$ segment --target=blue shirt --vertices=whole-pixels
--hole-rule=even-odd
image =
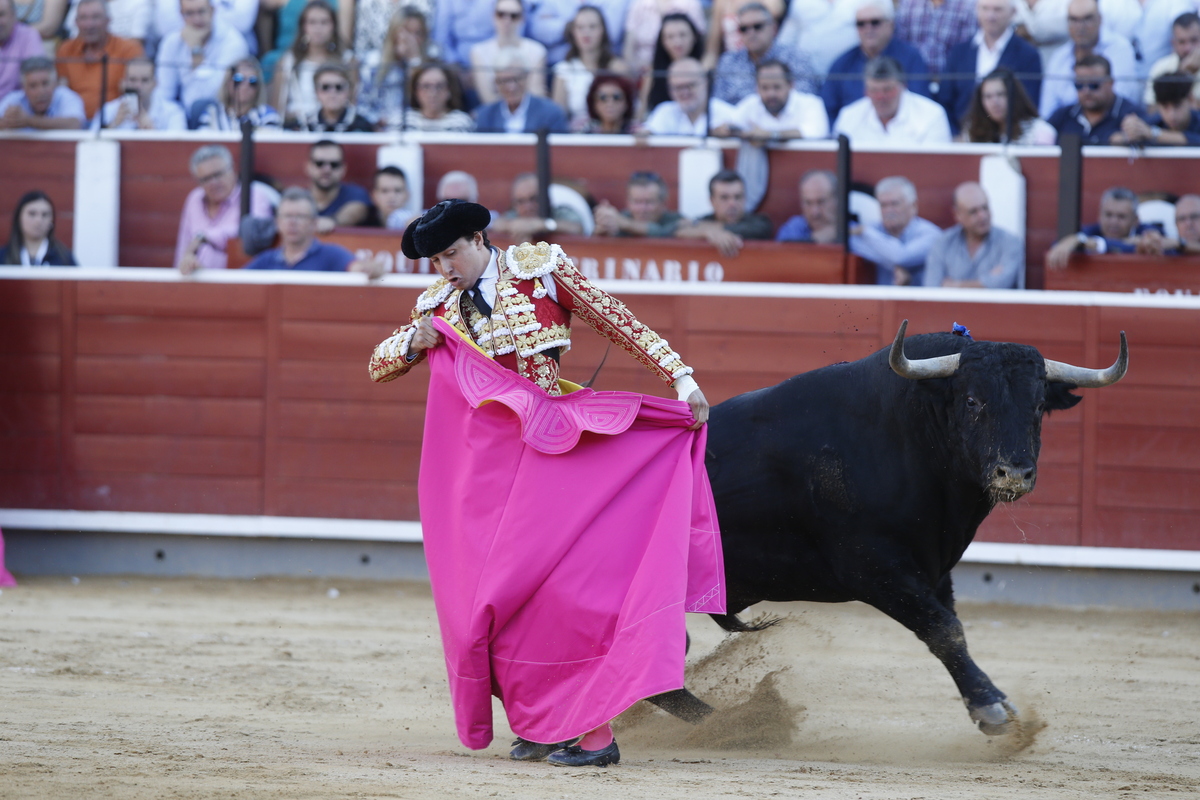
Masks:
[[[735,105],[745,98],[757,94],[756,65],[745,48],[723,53],[719,60],[713,84],[712,96]],[[777,39],[759,61],[777,60],[787,65],[792,75],[795,90],[816,95],[818,84],[815,69],[808,57],[794,48],[781,44]]]
[[[1183,130],[1179,132],[1185,136],[1187,146],[1200,146],[1200,111],[1193,109],[1190,113],[1189,125]],[[1169,129],[1160,113],[1156,113],[1146,120],[1149,125]],[[1146,145],[1155,145],[1160,143],[1146,141]]]
[[[86,118],[83,101],[78,94],[63,86],[57,86],[52,95],[51,101],[45,114],[40,116],[47,118],[73,118],[78,119],[80,129],[86,124]],[[17,105],[28,115],[35,115],[23,90],[16,90],[5,96],[0,102],[0,114],[4,113],[9,107]]]
[[[355,201],[364,203],[369,206],[371,202],[369,194],[364,188],[352,183],[342,183],[336,196],[327,206],[319,210],[319,216],[333,218],[347,204]]]
[[[1060,107],[1047,119],[1048,123],[1058,131],[1060,143],[1063,135],[1070,134],[1081,135],[1083,145],[1109,145],[1111,136],[1120,130],[1121,121],[1130,113],[1145,119],[1143,112],[1134,103],[1117,94],[1114,102],[1107,115],[1093,126],[1088,122],[1079,104]]]
[[[246,269],[267,270],[341,271],[345,271],[355,257],[345,248],[335,244],[327,244],[314,240],[307,252],[299,261],[291,265],[285,261],[282,248],[271,249],[260,254],[244,268]]]
[[[1096,237],[1104,240],[1106,253],[1135,253],[1137,249],[1135,243],[1125,240],[1104,237],[1100,224],[1096,223],[1082,227],[1081,232],[1090,237]],[[1131,233],[1131,237],[1136,237],[1150,230],[1156,230],[1160,233],[1164,233],[1161,223],[1142,223],[1138,222]]]
[[[895,285],[895,268],[900,267],[906,269],[911,275],[911,285],[918,286],[922,284],[926,259],[931,249],[942,235],[942,230],[932,222],[915,216],[897,237],[889,234],[880,222],[864,225],[861,234],[850,237],[849,248],[853,253],[877,264],[876,283],[880,285]]]
[[[825,102],[829,119],[834,121],[842,108],[864,96],[863,72],[869,59],[860,47],[856,46],[835,60],[831,66],[820,93]],[[928,74],[929,68],[917,49],[911,45],[893,37],[880,55],[894,58],[904,71],[908,90],[930,98]]]
[[[775,241],[780,242],[801,242],[805,243],[812,242],[812,229],[804,216],[800,215],[795,215],[783,223],[776,234]]]

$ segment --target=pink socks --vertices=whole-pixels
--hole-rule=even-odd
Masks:
[[[578,743],[578,746],[589,752],[603,749],[613,742],[614,737],[612,732],[611,723],[605,723],[605,724],[585,734]]]

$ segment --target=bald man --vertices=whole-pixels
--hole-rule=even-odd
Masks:
[[[1016,236],[992,225],[987,195],[977,182],[959,184],[954,193],[954,214],[957,224],[943,234],[930,251],[926,261],[925,286],[940,287],[985,288],[1013,289],[1022,287],[1025,265],[1023,244]]]
[[[1135,103],[1141,92],[1134,50],[1128,39],[1102,25],[1103,20],[1096,0],[1071,0],[1067,13],[1067,21],[1069,40],[1061,45],[1046,61],[1039,110],[1041,118],[1048,118],[1060,107],[1074,105],[1078,99],[1072,76],[1077,60],[1087,55],[1100,55],[1107,59],[1111,66],[1110,74],[1115,81],[1114,92]]]

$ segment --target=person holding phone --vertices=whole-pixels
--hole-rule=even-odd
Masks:
[[[115,129],[136,130],[187,130],[186,114],[178,104],[164,98],[155,91],[157,85],[154,63],[145,57],[129,61],[121,86],[123,95],[106,103],[93,120],[92,129],[103,127]]]

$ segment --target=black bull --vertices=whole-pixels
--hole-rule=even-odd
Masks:
[[[1034,488],[1043,414],[1072,407],[1082,399],[1070,393],[1071,388],[1106,386],[1123,377],[1129,360],[1123,331],[1118,361],[1107,370],[1091,370],[1046,360],[1032,346],[974,341],[951,334],[922,334],[905,342],[906,320],[892,346],[863,359],[800,374],[778,385],[738,396],[714,407],[710,416],[707,462],[721,526],[728,594],[728,614],[712,616],[727,631],[756,630],[735,615],[760,601],[866,602],[899,622],[919,637],[948,669],[971,715],[986,734],[1007,733],[1018,713],[968,654],[963,628],[955,614],[951,574],[984,519],[998,502],[1013,501]],[[713,710],[684,688],[651,699],[670,713],[695,722]]]

